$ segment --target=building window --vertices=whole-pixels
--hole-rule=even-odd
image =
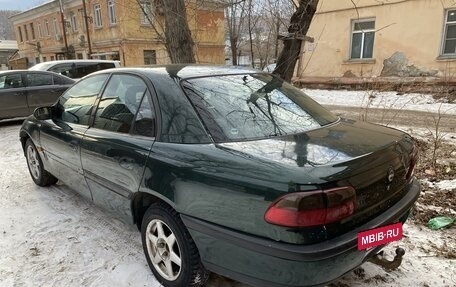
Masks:
[[[112,25],[116,24],[116,16],[115,5],[115,1],[113,0],[108,0],[108,5],[109,21],[110,25]]]
[[[21,42],[23,42],[23,39],[22,30],[20,26],[18,28],[18,33],[20,41]]]
[[[364,20],[352,21],[352,28],[351,51],[351,59],[373,59],[373,51],[375,32],[375,20],[369,19]]]
[[[95,27],[99,28],[102,27],[102,23],[101,8],[100,4],[95,4],[94,7],[94,19]]]
[[[77,18],[76,13],[72,12],[70,14],[70,24],[73,32],[77,32],[78,30],[77,22]]]
[[[156,51],[154,50],[144,50],[144,64],[147,65],[156,64],[157,62],[156,55]]]
[[[28,41],[29,39],[27,27],[27,25],[24,25],[23,28],[24,28],[25,36],[25,40]]]
[[[149,0],[141,0],[140,2],[140,6],[141,24],[144,25],[151,25],[153,20],[152,4],[151,3]]]
[[[37,23],[38,37],[41,38],[43,37],[41,24],[42,23],[38,22]]]
[[[46,36],[50,36],[50,29],[48,20],[45,20],[45,28]]]
[[[35,40],[35,32],[33,23],[30,23],[30,27],[32,39]]]
[[[57,20],[54,16],[53,20],[54,34],[56,40],[60,40],[59,30],[57,22]]]
[[[443,45],[442,49],[442,53],[443,55],[456,54],[456,10],[448,10],[446,14],[445,27]]]

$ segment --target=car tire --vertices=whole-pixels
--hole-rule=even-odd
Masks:
[[[31,176],[36,185],[43,186],[47,186],[57,183],[58,179],[44,169],[43,163],[37,150],[31,139],[27,139],[25,146],[25,154],[28,167]]]
[[[163,203],[157,203],[149,207],[143,218],[141,228],[142,242],[145,255],[150,268],[158,281],[165,287],[191,286],[195,287],[204,285],[210,273],[204,267],[201,262],[198,250],[186,227],[182,222],[177,212],[169,206]]]

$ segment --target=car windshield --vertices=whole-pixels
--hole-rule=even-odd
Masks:
[[[322,107],[298,89],[271,74],[246,74],[244,75],[235,75],[213,76],[188,79],[183,82],[184,89],[200,115],[205,125],[216,142],[224,142],[265,138],[305,132],[335,122],[338,118]]]

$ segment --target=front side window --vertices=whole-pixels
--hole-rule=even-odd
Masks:
[[[190,79],[184,82],[184,88],[207,128],[216,142],[225,142],[251,139],[266,138],[284,135],[302,133],[334,122],[338,119],[300,91],[282,80],[269,74],[250,74],[246,75],[240,75],[218,76]]]
[[[95,4],[94,7],[94,19],[95,27],[100,28],[98,27],[102,27],[101,6],[100,5],[100,4]]]
[[[375,33],[375,20],[360,20],[358,21],[352,21],[351,54],[350,59],[373,59],[373,52]]]
[[[140,6],[141,24],[144,25],[151,25],[153,20],[153,16],[152,5],[150,0],[141,0],[140,2]]]
[[[134,119],[139,109],[143,97],[147,89],[146,84],[138,77],[126,75],[113,75],[109,81],[103,93],[97,109],[94,123],[94,127],[97,128],[110,131],[124,133],[129,133],[131,129]]]
[[[444,37],[444,38],[442,50],[442,54],[445,55],[455,55],[456,53],[456,10],[448,10],[446,14]]]
[[[113,0],[108,0],[108,7],[109,19],[110,25],[112,25],[116,24],[116,16],[115,5],[115,1]]]
[[[21,74],[10,74],[6,75],[0,76],[0,89],[7,89],[16,88],[20,88],[24,86],[22,80]]]
[[[31,73],[26,75],[27,81],[27,85],[30,86],[38,86],[53,85],[53,76],[49,74]]]
[[[59,100],[55,109],[55,113],[54,118],[62,120],[69,123],[73,123],[83,125],[88,125],[93,106],[97,97],[100,92],[102,87],[108,76],[107,74],[93,76],[80,81],[64,93]]]

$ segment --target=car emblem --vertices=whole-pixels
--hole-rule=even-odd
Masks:
[[[388,171],[387,176],[388,183],[392,183],[395,175],[393,167],[389,167]]]

